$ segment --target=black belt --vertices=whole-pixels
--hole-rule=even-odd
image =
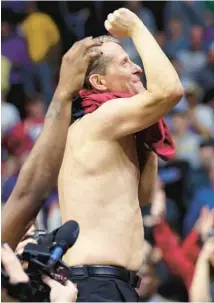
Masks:
[[[85,266],[73,266],[69,268],[68,272],[66,272],[66,276],[72,280],[73,279],[84,279],[90,277],[110,277],[118,279],[123,281],[129,284],[134,287],[136,287],[139,280],[139,278],[136,274],[136,272],[129,271],[126,269],[121,267],[113,266],[96,265],[92,265],[88,266],[84,265]]]

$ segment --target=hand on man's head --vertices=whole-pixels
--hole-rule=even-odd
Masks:
[[[61,66],[60,71],[60,76],[58,86],[56,92],[57,96],[61,98],[65,101],[72,101],[72,96],[74,92],[80,90],[82,87],[87,69],[89,64],[92,59],[96,57],[101,55],[102,53],[99,47],[103,42],[98,40],[91,37],[88,37],[73,44],[73,45],[67,52],[63,57]]]

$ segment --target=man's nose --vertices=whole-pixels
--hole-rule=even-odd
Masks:
[[[133,63],[133,73],[138,74],[142,73],[142,69],[141,69],[139,65],[138,67],[138,65]]]

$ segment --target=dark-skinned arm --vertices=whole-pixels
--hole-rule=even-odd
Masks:
[[[92,47],[101,45],[101,43],[89,37],[74,44],[70,50],[64,55],[61,66],[59,83],[45,118],[44,127],[31,152],[21,170],[15,187],[2,212],[2,241],[7,242],[14,250],[18,243],[29,228],[29,223],[35,218],[42,206],[42,200],[43,196],[56,182],[61,164],[67,136],[68,129],[71,119],[71,107],[73,94],[81,88],[83,83],[88,64],[93,57],[100,55],[100,51],[96,48],[92,51],[88,52],[87,50]]]

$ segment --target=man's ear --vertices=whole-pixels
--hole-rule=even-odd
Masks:
[[[103,92],[107,90],[106,82],[103,76],[98,74],[94,74],[89,77],[89,81],[92,87],[97,90],[102,91],[103,91]]]

